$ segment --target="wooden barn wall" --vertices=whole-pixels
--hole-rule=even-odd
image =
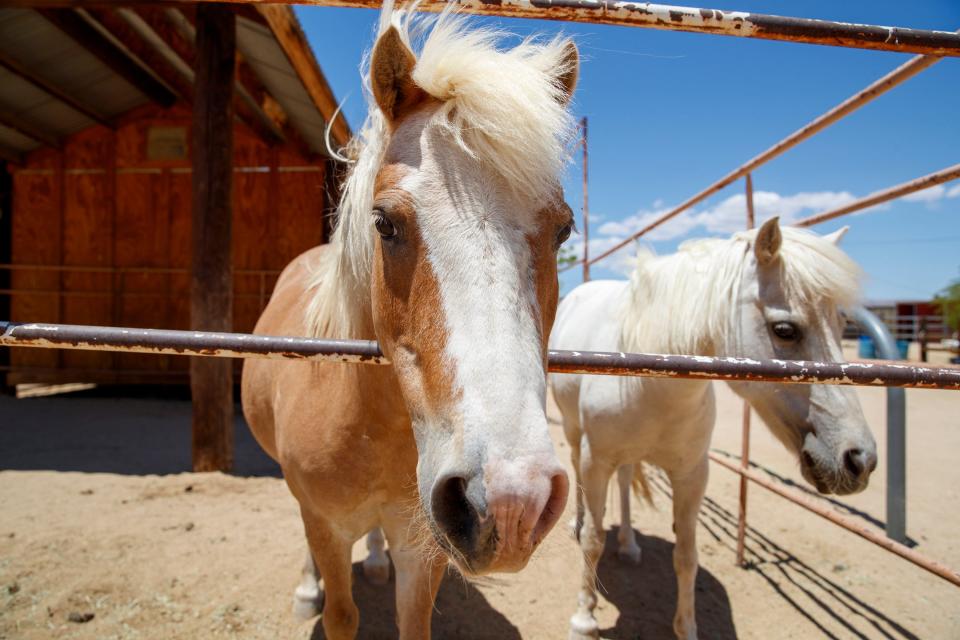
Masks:
[[[11,274],[11,316],[12,320],[188,329],[192,177],[189,160],[151,160],[146,157],[150,127],[184,127],[190,140],[190,109],[148,107],[128,115],[115,130],[97,126],[69,138],[60,151],[42,149],[29,155],[22,167],[13,169],[12,264],[65,268],[62,272],[54,269],[14,269]],[[297,254],[324,241],[324,163],[283,146],[270,147],[239,122],[235,129],[234,217],[233,242],[235,276],[234,331],[250,332],[275,283],[277,274]],[[158,374],[188,371],[187,358],[17,348],[11,352],[12,380],[47,379],[56,371],[125,372],[147,379]]]

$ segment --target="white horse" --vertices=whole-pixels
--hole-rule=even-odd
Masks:
[[[664,257],[642,256],[630,282],[596,281],[579,286],[562,301],[549,345],[553,349],[671,353],[831,361],[842,360],[839,308],[855,301],[859,289],[859,268],[836,246],[845,229],[825,238],[797,228],[781,228],[775,217],[756,230],[736,234],[731,238],[685,242],[678,253]],[[696,638],[694,590],[698,561],[695,539],[696,521],[708,478],[708,450],[715,418],[715,399],[710,381],[575,375],[550,375],[552,389],[561,412],[579,485],[575,529],[585,556],[578,610],[570,621],[572,638],[597,637],[598,625],[593,613],[596,603],[595,570],[603,548],[603,521],[608,481],[618,467],[646,461],[663,468],[672,483],[675,536],[674,565],[678,582],[678,605],[673,625],[678,638]],[[849,494],[864,489],[876,464],[876,447],[852,388],[839,386],[731,382],[730,387],[749,402],[773,432],[799,458],[803,476],[823,493]],[[627,517],[620,530],[620,555],[638,562],[641,555]],[[634,472],[628,467],[620,471],[621,482],[628,484]]]

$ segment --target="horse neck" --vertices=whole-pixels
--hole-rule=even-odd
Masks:
[[[628,296],[622,316],[621,335],[621,349],[626,351],[714,356],[722,348],[732,327],[734,303],[739,295],[741,266],[730,262],[720,246],[693,255],[683,251],[668,256],[641,258],[628,286]]]

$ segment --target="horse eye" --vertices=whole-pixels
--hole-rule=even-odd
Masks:
[[[797,341],[800,337],[800,332],[795,324],[788,322],[777,322],[772,325],[772,332],[779,338],[786,341]]]
[[[572,232],[572,225],[567,224],[560,229],[557,234],[556,243],[558,247],[564,243],[568,240]]]
[[[395,226],[381,211],[375,211],[375,227],[380,236],[385,239],[391,239],[397,236],[397,230]]]

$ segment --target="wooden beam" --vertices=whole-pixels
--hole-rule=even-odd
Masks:
[[[27,82],[67,105],[74,110],[99,123],[114,130],[115,125],[111,120],[80,100],[69,94],[35,72],[27,68],[15,59],[0,50],[0,65]]]
[[[44,129],[40,126],[23,118],[16,114],[0,107],[0,124],[15,130],[24,135],[34,140],[52,148],[59,149],[61,145],[60,139],[55,135]]]
[[[196,89],[193,107],[193,193],[191,305],[191,328],[198,330],[230,331],[232,327],[233,299],[232,238],[233,88],[235,75],[236,33],[234,12],[228,6],[202,6],[197,8],[196,21],[197,34]],[[190,367],[193,404],[193,467],[195,471],[230,471],[233,463],[233,388],[232,363],[228,360],[192,358]]]
[[[333,140],[340,146],[346,146],[352,135],[343,114],[337,112],[337,102],[323,73],[291,8],[287,6],[257,4],[257,8],[264,17],[270,29],[304,86],[315,105],[328,124],[336,113],[331,132]]]
[[[138,17],[156,33],[187,66],[194,67],[196,57],[194,48],[195,26],[190,19],[177,10],[146,6],[133,9]],[[258,136],[269,144],[277,144],[285,141],[285,130],[269,118],[267,114],[258,112],[238,93],[235,96],[235,110],[240,119],[250,127]],[[236,66],[238,77],[242,75],[244,67],[239,62]]]
[[[162,80],[164,84],[176,91],[182,99],[189,103],[193,101],[193,87],[188,68],[186,74],[166,57],[115,10],[86,8],[88,15],[97,22],[129,51],[134,55],[154,74]]]
[[[38,11],[51,23],[97,58],[114,72],[122,77],[154,102],[165,107],[173,106],[177,96],[166,86],[130,57],[119,47],[76,11],[50,9]]]

